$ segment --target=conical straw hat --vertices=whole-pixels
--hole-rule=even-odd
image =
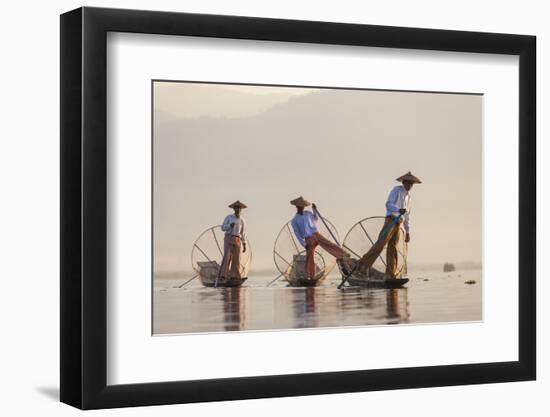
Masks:
[[[234,209],[234,208],[238,207],[243,208],[247,208],[247,206],[243,203],[238,200],[228,206],[229,207]]]
[[[312,204],[306,200],[301,196],[289,202],[291,204],[297,207],[306,207]]]
[[[409,182],[420,184],[422,183],[420,179],[411,173],[411,171],[409,171],[409,172],[397,178],[396,180],[402,182],[407,181],[411,181]]]

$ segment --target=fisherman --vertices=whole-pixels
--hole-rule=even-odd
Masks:
[[[314,257],[316,247],[319,245],[329,253],[335,257],[341,268],[345,268],[343,264],[342,259],[350,256],[341,247],[327,239],[318,232],[317,225],[319,218],[317,214],[317,208],[315,204],[312,205],[313,211],[303,209],[312,204],[301,196],[289,202],[296,207],[297,211],[291,223],[295,235],[299,242],[306,250],[306,271],[309,279],[315,279],[315,264]]]
[[[384,224],[377,240],[367,253],[363,255],[358,264],[357,269],[360,271],[366,271],[370,268],[381,253],[387,244],[386,257],[386,269],[385,274],[392,278],[396,278],[398,261],[398,254],[397,247],[400,237],[400,225],[403,224],[405,231],[405,242],[410,242],[410,191],[414,184],[421,184],[421,180],[415,176],[410,171],[396,179],[403,184],[394,187],[389,193],[386,204],[386,215]],[[394,221],[399,218],[397,222]]]
[[[228,206],[234,210],[234,214],[229,214],[224,220],[221,229],[225,232],[224,243],[224,254],[221,269],[222,271],[221,276],[225,278],[241,278],[241,264],[240,260],[241,254],[241,246],[243,252],[246,252],[245,222],[241,215],[241,210],[248,207],[238,200]]]

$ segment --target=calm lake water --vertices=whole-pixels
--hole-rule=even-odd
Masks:
[[[167,334],[226,331],[284,329],[394,324],[405,323],[430,323],[476,321],[482,320],[482,293],[481,270],[466,270],[447,273],[434,271],[411,274],[409,283],[403,289],[388,289],[347,288],[341,291],[336,288],[340,281],[338,276],[328,277],[319,288],[299,288],[287,287],[284,277],[266,289],[266,285],[276,276],[266,275],[251,276],[242,288],[203,288],[198,278],[183,288],[174,288],[184,282],[185,278],[156,278],[154,285],[153,314],[154,334]],[[464,283],[468,280],[476,280],[472,286]]]

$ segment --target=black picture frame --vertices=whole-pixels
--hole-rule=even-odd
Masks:
[[[84,7],[61,15],[61,306],[60,310],[61,328],[61,401],[82,409],[89,409],[338,393],[531,380],[536,378],[536,42],[535,36],[440,30],[228,16],[95,8]],[[106,42],[108,32],[121,32],[327,44],[516,55],[519,59],[519,328],[519,361],[506,362],[281,375],[107,386],[107,179]]]

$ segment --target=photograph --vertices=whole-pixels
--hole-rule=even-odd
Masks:
[[[183,80],[152,80],[152,291],[152,334],[156,336],[201,333],[451,323],[483,321],[483,188],[483,95],[464,92],[408,91],[312,86],[238,84]]]
[[[295,1],[290,9],[259,12],[245,7],[165,9],[77,6],[62,11],[58,27],[56,65],[49,67],[57,82],[35,83],[36,89],[60,89],[56,94],[32,94],[36,99],[59,97],[60,106],[43,106],[60,136],[53,156],[40,151],[44,135],[28,135],[27,127],[46,129],[45,121],[29,124],[28,98],[16,81],[13,101],[24,111],[15,131],[38,140],[35,147],[26,139],[19,140],[27,160],[7,170],[11,175],[43,165],[58,167],[59,194],[37,186],[45,173],[29,175],[29,186],[14,185],[15,193],[35,202],[15,205],[24,215],[21,223],[8,216],[17,236],[9,244],[25,249],[19,265],[46,265],[33,259],[21,227],[35,220],[43,227],[56,223],[42,220],[44,196],[54,196],[52,208],[59,224],[58,286],[47,284],[42,273],[31,273],[41,291],[30,291],[53,308],[21,309],[21,297],[7,310],[28,316],[28,323],[6,333],[26,336],[18,348],[51,338],[52,343],[27,366],[31,373],[14,368],[10,375],[36,386],[35,398],[51,398],[56,387],[60,402],[80,410],[126,408],[145,413],[156,405],[172,415],[185,409],[243,416],[265,413],[266,398],[270,413],[322,410],[328,415],[354,408],[387,414],[388,398],[398,414],[424,415],[437,387],[435,410],[452,408],[456,415],[502,412],[518,414],[516,403],[536,416],[542,400],[537,346],[545,334],[538,331],[537,276],[538,229],[537,214],[541,198],[537,144],[540,40],[547,30],[541,13],[502,10],[476,5],[475,16],[465,7],[428,16],[435,8],[370,6],[300,8]],[[48,51],[31,45],[43,40],[32,31],[26,51]],[[14,409],[33,398],[23,392],[12,401]],[[35,68],[23,53],[21,68]],[[52,23],[42,15],[38,28]]]

